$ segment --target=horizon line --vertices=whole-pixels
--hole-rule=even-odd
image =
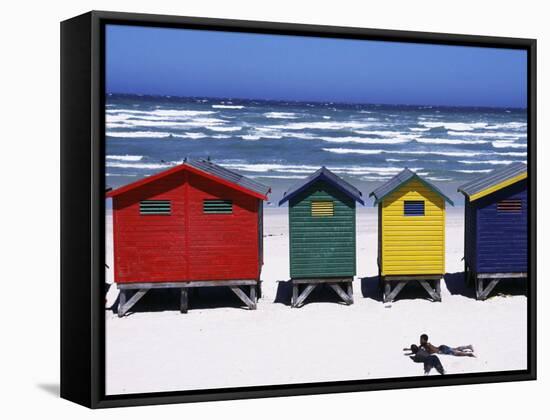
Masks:
[[[527,106],[523,107],[519,106],[501,106],[479,105],[451,105],[429,104],[385,103],[361,102],[326,101],[318,100],[290,100],[280,99],[258,98],[236,97],[199,96],[187,96],[167,94],[133,93],[117,92],[106,92],[105,96],[120,95],[147,97],[160,97],[167,98],[190,99],[226,100],[269,102],[306,103],[324,104],[337,105],[356,105],[379,106],[395,106],[418,107],[430,107],[453,108],[473,108],[496,109],[502,109],[506,110],[510,109],[519,110],[527,110]]]

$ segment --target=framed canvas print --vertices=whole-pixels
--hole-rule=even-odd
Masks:
[[[61,336],[61,397],[93,408],[134,405],[527,380],[536,378],[536,222],[535,207],[536,145],[536,40],[103,12],[91,12],[61,23]]]

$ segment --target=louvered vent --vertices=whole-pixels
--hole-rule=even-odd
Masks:
[[[522,209],[522,201],[518,199],[506,199],[508,200],[503,200],[498,202],[497,205],[497,211],[500,213],[521,213]]]
[[[209,199],[203,201],[203,212],[206,214],[232,214],[232,201],[230,200]]]
[[[171,215],[171,202],[168,200],[146,200],[140,202],[140,215]]]
[[[404,215],[407,216],[424,216],[425,214],[425,202],[423,201],[404,201]]]
[[[312,216],[321,217],[327,217],[334,216],[334,201],[311,201],[311,210]]]

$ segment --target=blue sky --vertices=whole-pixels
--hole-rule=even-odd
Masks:
[[[107,92],[161,95],[337,102],[465,106],[525,107],[527,99],[527,56],[526,51],[471,47],[464,47],[288,36],[108,25],[106,32],[106,74]]]

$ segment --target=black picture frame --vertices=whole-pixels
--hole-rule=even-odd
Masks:
[[[532,380],[536,379],[536,40],[511,38],[433,33],[234,20],[95,11],[61,22],[61,304],[61,397],[91,408],[97,408],[313,394],[487,383]],[[338,38],[344,38],[500,48],[526,50],[528,66],[527,112],[528,120],[529,213],[529,272],[527,288],[528,306],[528,363],[527,370],[455,375],[315,383],[121,395],[105,396],[105,313],[103,297],[105,252],[104,214],[105,208],[105,159],[104,108],[105,103],[104,28],[109,23],[116,24],[199,29]]]

